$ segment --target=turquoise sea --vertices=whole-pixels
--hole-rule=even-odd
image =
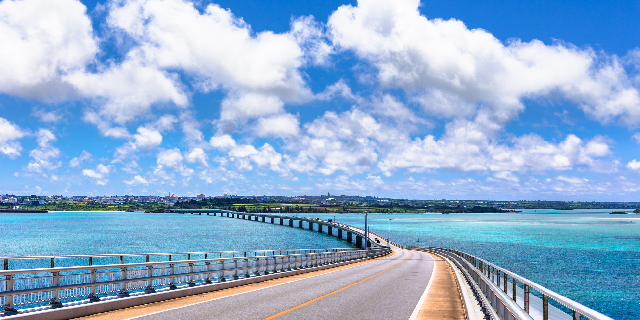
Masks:
[[[429,215],[409,214],[394,215],[376,214],[368,215],[371,230],[382,235],[389,233],[391,240],[407,245],[433,246],[457,249],[484,258],[616,319],[640,319],[640,215],[610,215],[603,210],[563,211],[523,210],[523,213]],[[130,253],[311,248],[344,247],[349,245],[331,237],[308,231],[261,223],[202,215],[88,212],[42,214],[0,214],[0,255],[7,256],[113,253]],[[364,214],[342,214],[335,216],[336,221],[362,227],[364,223]],[[332,220],[334,215],[305,215]]]

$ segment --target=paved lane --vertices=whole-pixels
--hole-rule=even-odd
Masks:
[[[148,315],[136,319],[264,319],[282,313],[275,319],[408,319],[412,313],[427,286],[433,270],[434,260],[427,254],[420,252],[401,251],[393,256],[362,265],[241,294],[217,299],[193,305]]]

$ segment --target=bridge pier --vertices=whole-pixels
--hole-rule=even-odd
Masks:
[[[265,218],[263,215],[261,218],[261,222],[265,222]]]
[[[302,222],[302,220],[297,220],[298,224],[298,228],[302,228],[303,227]]]
[[[284,221],[284,220],[281,216],[280,218],[280,225],[283,225]]]
[[[318,224],[318,231],[316,232],[323,233],[323,224],[319,223]]]
[[[362,248],[362,246],[363,238],[359,236],[356,236],[356,245],[358,248]]]
[[[273,224],[274,222],[274,217],[270,217],[270,223]]]
[[[353,233],[351,232],[347,232],[347,242],[351,243],[352,245],[353,243]]]
[[[313,222],[309,222],[309,230],[314,231],[313,225],[315,224]]]
[[[332,226],[327,226],[327,234],[329,235],[333,235],[332,228]]]
[[[293,219],[289,219],[289,226],[292,227],[293,227]]]
[[[343,238],[342,229],[338,229],[338,233],[337,237],[342,240]]]

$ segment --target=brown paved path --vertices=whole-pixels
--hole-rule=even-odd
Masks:
[[[434,278],[426,298],[418,314],[417,319],[426,320],[463,320],[467,319],[464,304],[457,280],[455,275],[449,264],[441,258],[435,255],[430,254],[435,261],[436,266],[435,271]]]

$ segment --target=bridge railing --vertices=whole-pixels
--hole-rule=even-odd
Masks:
[[[196,286],[274,273],[290,271],[379,256],[387,253],[387,249],[361,250],[341,248],[337,249],[316,249],[292,250],[287,254],[275,254],[280,250],[256,251],[234,251],[231,257],[223,255],[232,251],[215,252],[222,257],[200,259],[131,263],[10,270],[0,270],[0,304],[5,314],[18,313],[17,309],[28,308],[56,308],[66,304],[88,303],[102,299],[109,299]],[[257,252],[272,254],[257,255]]]
[[[570,299],[552,291],[534,282],[485,260],[463,252],[449,249],[435,248],[421,248],[423,249],[449,258],[463,273],[489,312],[492,318],[504,320],[519,319],[568,319],[578,320],[584,317],[595,320],[612,320],[611,318]],[[551,304],[549,300],[555,301],[558,307]]]

